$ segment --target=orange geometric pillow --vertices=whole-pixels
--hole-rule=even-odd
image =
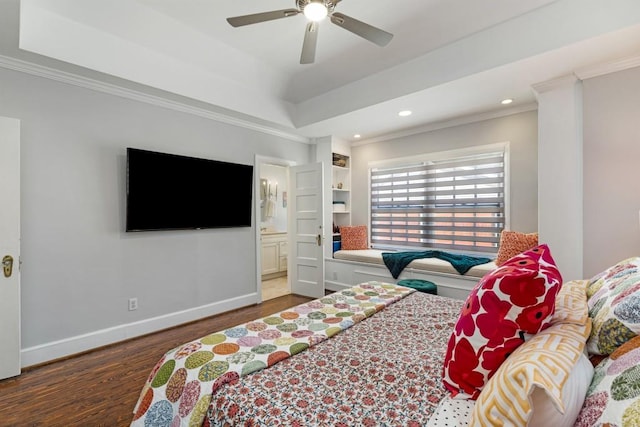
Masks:
[[[538,246],[538,233],[523,233],[512,231],[502,230],[501,235],[498,253],[495,262],[498,267],[503,264],[510,258],[532,248]]]
[[[341,241],[341,250],[357,250],[368,249],[368,240],[367,225],[362,225],[360,226],[344,226],[340,227]]]

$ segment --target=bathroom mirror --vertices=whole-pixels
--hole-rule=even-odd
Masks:
[[[267,197],[267,186],[268,182],[267,179],[260,178],[260,195],[261,201],[264,201]]]

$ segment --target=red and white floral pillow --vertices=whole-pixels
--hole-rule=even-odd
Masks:
[[[547,245],[543,244],[522,253],[510,259],[501,266],[484,276],[472,291],[466,301],[449,341],[444,363],[443,374],[444,385],[454,398],[476,399],[489,378],[494,374],[507,357],[531,335],[535,334],[548,326],[554,312],[556,296],[562,285],[562,278]]]

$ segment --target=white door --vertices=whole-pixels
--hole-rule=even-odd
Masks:
[[[0,117],[0,344],[0,379],[20,375],[20,276],[19,267],[20,245],[20,120]]]
[[[289,249],[291,269],[289,273],[293,293],[314,298],[324,297],[324,268],[323,245],[324,233],[322,228],[323,220],[323,175],[322,162],[290,167],[290,183],[292,215],[289,228],[292,244]]]

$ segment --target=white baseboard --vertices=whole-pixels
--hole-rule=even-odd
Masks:
[[[354,285],[349,285],[334,281],[326,280],[325,281],[325,289],[331,291],[337,292],[343,290],[348,289]]]
[[[257,303],[259,297],[257,293],[252,293],[247,295],[237,297],[193,308],[101,330],[39,345],[27,348],[21,350],[21,366],[26,367],[65,357],[107,345],[189,322]]]

